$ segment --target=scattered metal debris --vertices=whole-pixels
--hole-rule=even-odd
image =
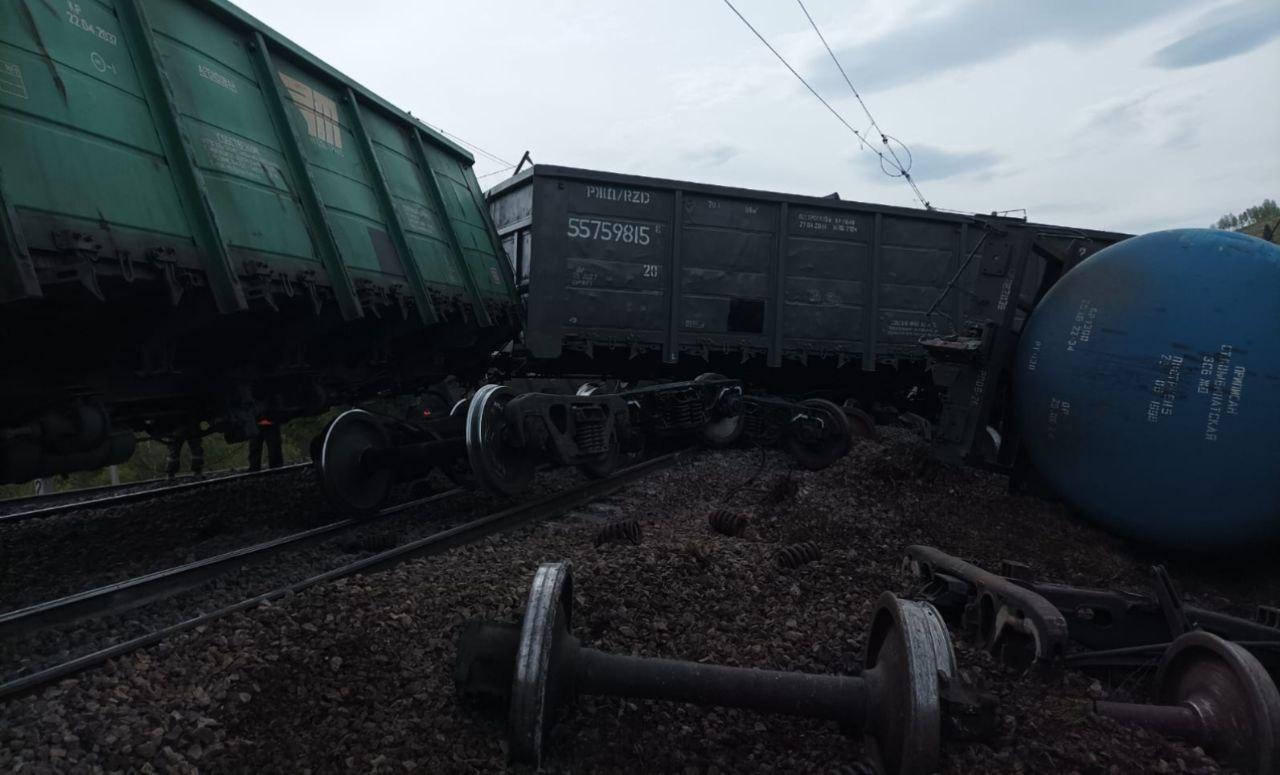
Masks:
[[[672,700],[834,720],[865,735],[883,773],[925,773],[938,768],[943,728],[982,729],[975,719],[987,718],[986,730],[994,728],[993,706],[959,687],[954,656],[945,625],[933,605],[902,600],[889,593],[882,594],[867,641],[864,671],[858,677],[780,672],[682,661],[613,655],[582,646],[570,631],[573,603],[570,563],[543,564],[535,574],[522,624],[471,623],[460,636],[455,681],[463,696],[508,700],[510,751],[512,759],[537,766],[541,763],[546,733],[556,717],[557,706],[581,694]],[[955,725],[944,719],[958,717]]]
[[[821,552],[814,542],[803,542],[783,547],[778,553],[776,559],[779,566],[783,568],[792,569],[821,558]]]
[[[1131,669],[1150,662],[1183,633],[1201,629],[1239,643],[1252,652],[1274,680],[1280,680],[1280,628],[1271,625],[1276,609],[1261,605],[1255,622],[1183,603],[1163,566],[1153,568],[1155,590],[1153,596],[1032,581],[1029,565],[1003,561],[1000,575],[993,574],[928,546],[908,547],[905,568],[919,583],[918,594],[936,605],[950,623],[965,629],[994,652],[1001,636],[1016,633],[1031,637],[1036,644],[1035,657],[1041,664],[1058,661],[1075,668]],[[1067,652],[1068,641],[1084,651]]]
[[[1064,656],[1069,633],[1064,615],[1046,600],[1013,581],[989,572],[930,547],[912,546],[907,549],[906,570],[920,585],[913,596],[929,600],[940,610],[948,622],[962,631],[970,638],[1013,665],[1024,668],[1048,668],[1059,663]]]
[[[730,537],[740,537],[745,533],[749,520],[745,515],[725,509],[718,509],[710,515],[708,521],[710,526],[714,531]]]
[[[594,543],[597,547],[607,543],[627,543],[633,545],[639,545],[643,538],[642,528],[637,520],[631,519],[627,520],[616,521],[605,526],[595,535]]]
[[[1280,774],[1280,694],[1273,679],[1280,664],[1280,629],[1273,627],[1276,609],[1262,606],[1255,622],[1183,604],[1165,568],[1155,565],[1153,597],[1030,581],[1030,566],[1005,560],[999,576],[926,546],[910,546],[904,567],[919,584],[915,593],[934,604],[951,623],[1010,664],[1132,670],[1150,664],[1157,655],[1162,661],[1156,679],[1158,704],[1093,702],[1095,712],[1192,740],[1228,766],[1247,772]],[[1068,654],[1068,644],[1085,650]]]

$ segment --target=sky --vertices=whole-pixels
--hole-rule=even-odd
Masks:
[[[1280,0],[808,0],[804,4],[893,147],[928,200],[937,207],[976,212],[1025,208],[1033,221],[1128,232],[1210,224],[1222,215],[1280,196]],[[795,78],[721,0],[473,0],[466,2],[238,0],[248,12],[391,102],[511,164],[527,150],[535,162],[811,195],[839,194],[846,199],[919,207],[905,180],[884,174],[879,160]],[[854,129],[866,130],[869,121],[798,4],[785,0],[732,0],[735,6]],[[486,188],[507,177],[502,164],[478,155],[476,170]]]

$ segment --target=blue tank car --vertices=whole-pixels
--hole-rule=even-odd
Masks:
[[[1148,234],[1107,247],[1066,274],[1037,305],[1020,340],[1014,387],[1016,413],[1029,458],[1053,487],[1074,506],[1110,530],[1141,541],[1194,552],[1215,552],[1269,544],[1280,538],[1280,247],[1243,234],[1188,228]]]

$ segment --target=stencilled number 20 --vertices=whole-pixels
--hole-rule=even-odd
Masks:
[[[642,274],[643,278],[659,278],[659,265],[655,264],[644,264]]]

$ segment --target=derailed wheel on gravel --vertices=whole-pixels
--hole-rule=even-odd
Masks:
[[[1202,720],[1206,739],[1196,740],[1224,763],[1243,772],[1270,773],[1280,768],[1280,692],[1261,663],[1243,647],[1206,632],[1196,631],[1179,636],[1166,651],[1157,674],[1158,702],[1164,705],[1193,708]]]
[[[731,446],[739,440],[745,428],[744,418],[740,414],[732,417],[725,417],[711,421],[701,429],[700,435],[704,443],[713,448],[723,448]],[[695,384],[719,380],[727,380],[726,376],[716,373],[704,373],[694,379]]]
[[[821,434],[815,437],[805,435],[793,429],[789,430],[786,441],[787,449],[800,465],[809,470],[820,470],[826,468],[847,454],[852,446],[852,431],[849,419],[841,408],[828,400],[815,398],[802,401],[800,405],[809,411],[820,415],[824,425]]]
[[[342,512],[362,516],[374,513],[385,501],[395,480],[394,473],[390,469],[370,470],[363,464],[366,451],[390,449],[391,442],[387,431],[375,416],[363,410],[351,409],[338,416],[325,431],[319,452],[318,467],[322,488],[326,495]]]
[[[516,396],[511,389],[501,385],[486,385],[478,390],[472,399],[467,411],[465,436],[467,455],[471,470],[480,486],[495,494],[511,496],[524,491],[532,480],[535,468],[534,462],[524,449],[511,446],[508,437],[510,429],[504,411],[507,403]]]
[[[911,774],[936,772],[939,765],[942,730],[942,701],[940,683],[956,677],[956,663],[948,632],[941,616],[931,604],[903,600],[886,591],[879,599],[875,618],[868,634],[863,677],[873,689],[872,706],[876,710],[870,715],[865,731],[867,744],[884,772]]]
[[[511,692],[509,718],[509,751],[512,760],[531,764],[536,767],[540,765],[545,734],[556,702],[560,699],[552,689],[561,685],[556,674],[561,667],[552,657],[557,650],[557,642],[570,634],[573,601],[571,562],[564,562],[542,564],[536,573],[528,598],[522,626]]]

